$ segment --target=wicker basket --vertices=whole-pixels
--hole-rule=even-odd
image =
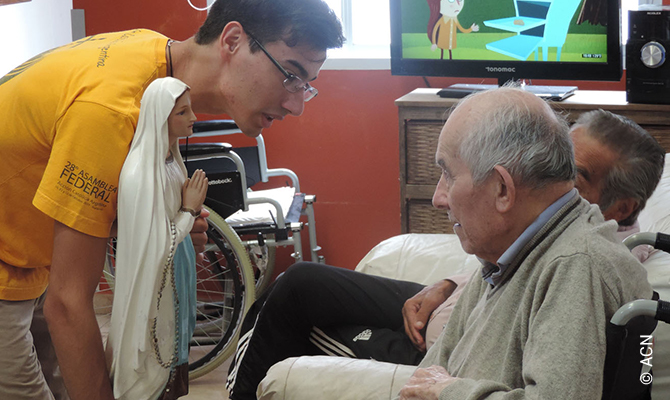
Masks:
[[[407,171],[407,184],[421,184],[434,185],[438,182],[441,172],[439,168],[436,164],[435,157],[439,135],[443,124],[438,122],[412,120],[407,123],[406,149]]]
[[[408,203],[409,228],[409,232],[416,233],[453,233],[453,223],[449,221],[446,211],[438,209],[433,207],[430,201],[422,200],[413,200]]]

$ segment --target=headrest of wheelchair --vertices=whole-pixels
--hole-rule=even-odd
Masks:
[[[226,153],[230,152],[232,149],[232,145],[225,143],[194,143],[192,144],[180,144],[179,146],[182,157]]]
[[[194,133],[206,132],[224,130],[240,130],[234,120],[210,120],[208,121],[197,121],[194,123],[193,130]]]

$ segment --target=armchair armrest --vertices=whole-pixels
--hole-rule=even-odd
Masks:
[[[416,366],[401,365],[369,360],[353,359],[341,357],[319,356],[302,356],[289,358],[272,366],[263,380],[259,385],[257,391],[257,399],[265,400],[390,400],[396,397],[400,390],[416,369]]]

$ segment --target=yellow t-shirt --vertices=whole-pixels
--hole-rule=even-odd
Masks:
[[[53,249],[53,231],[54,219],[78,231],[97,237],[107,237],[116,215],[118,178],[137,124],[141,97],[149,82],[166,75],[166,37],[148,30],[134,30],[91,36],[39,55],[16,68],[0,80],[0,159],[2,163],[0,176],[0,300],[25,300],[39,297],[46,288]]]

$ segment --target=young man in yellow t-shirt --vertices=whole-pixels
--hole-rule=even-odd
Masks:
[[[172,75],[189,85],[195,112],[230,115],[247,135],[254,136],[288,114],[298,116],[315,91],[307,82],[315,79],[325,59],[327,49],[342,45],[341,26],[330,9],[321,0],[220,0],[215,2],[204,24],[195,36],[180,43],[154,32],[140,29],[92,36],[38,55],[0,79],[0,161],[0,198],[4,199],[0,215],[0,321],[0,398],[25,399],[52,399],[33,350],[30,326],[33,313],[44,301],[44,312],[68,392],[72,399],[112,399],[111,388],[92,301],[102,269],[107,240],[115,217],[118,177],[136,126],[142,94],[153,79]],[[198,251],[204,246],[206,222],[201,217],[191,232]],[[284,69],[280,69],[268,57],[272,56]],[[263,44],[268,53],[260,50],[258,43]]]

